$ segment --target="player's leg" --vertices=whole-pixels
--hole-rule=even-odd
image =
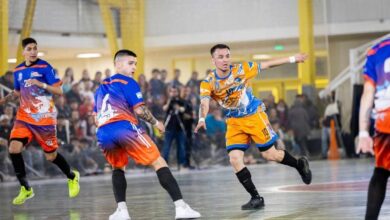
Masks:
[[[245,204],[241,206],[242,210],[249,210],[262,208],[264,205],[264,201],[263,197],[260,196],[252,180],[250,171],[249,171],[245,165],[243,160],[244,156],[244,151],[238,149],[234,149],[229,152],[229,158],[230,162],[239,181],[250,195],[251,195],[251,199]]]
[[[161,185],[168,193],[174,203],[176,215],[175,216],[176,219],[189,218],[197,218],[201,217],[200,213],[194,210],[184,201],[178,184],[176,180],[172,174],[165,160],[160,156],[149,165],[155,170]]]
[[[25,127],[23,123],[16,121],[10,135],[9,153],[14,169],[17,178],[21,186],[19,193],[13,200],[13,205],[20,205],[24,203],[28,199],[32,198],[34,195],[33,189],[30,186],[27,180],[26,175],[25,166],[22,154],[23,147],[28,144],[32,137],[31,132]]]
[[[256,126],[249,126],[243,128],[251,137],[255,143],[264,158],[269,161],[275,161],[285,165],[290,166],[296,168],[305,184],[310,184],[312,177],[307,158],[303,157],[298,160],[291,155],[288,151],[284,150],[276,149],[274,145],[278,138],[277,134],[273,130],[268,120],[268,118],[265,112],[259,112],[250,117],[250,122]]]
[[[377,133],[374,139],[374,144],[375,158],[376,162],[374,171],[372,176],[370,182],[368,190],[367,207],[365,219],[377,219],[379,215],[382,204],[385,198],[387,183],[390,173],[390,135],[381,133]]]
[[[39,143],[45,154],[45,158],[53,163],[59,167],[61,171],[65,174],[68,179],[69,197],[72,198],[76,197],[79,194],[80,188],[79,182],[80,176],[79,172],[75,170],[71,170],[70,166],[66,160],[61,154],[57,152],[58,146],[56,134],[56,130],[55,125],[41,126],[29,125],[29,127],[38,143]]]

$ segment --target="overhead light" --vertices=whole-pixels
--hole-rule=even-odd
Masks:
[[[15,58],[10,58],[9,60],[8,58],[8,63],[16,63],[17,61],[17,59]]]
[[[253,59],[256,60],[267,60],[271,58],[271,56],[266,54],[255,54],[254,56],[253,54]]]
[[[101,57],[101,54],[99,53],[80,53],[79,55],[78,53],[76,57],[79,58],[96,58]]]
[[[38,57],[41,57],[45,55],[45,53],[43,52],[38,52],[37,56],[38,54]]]

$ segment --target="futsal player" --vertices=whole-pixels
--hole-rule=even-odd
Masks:
[[[378,218],[382,204],[385,198],[387,183],[390,173],[390,88],[389,84],[390,78],[388,77],[390,73],[390,38],[387,38],[370,49],[367,54],[367,57],[363,72],[364,80],[364,88],[361,100],[359,118],[359,134],[357,152],[370,153],[375,155],[375,168],[369,184],[365,220],[374,220]],[[370,117],[372,108],[375,102],[376,121],[375,119],[375,135],[372,139],[369,134]]]
[[[243,210],[261,209],[264,205],[264,199],[259,194],[251,178],[251,174],[244,163],[244,152],[249,148],[251,140],[255,143],[261,154],[266,160],[275,161],[288,166],[294,167],[299,173],[302,179],[305,184],[310,184],[312,178],[307,158],[303,157],[297,160],[285,150],[276,149],[274,145],[278,138],[277,134],[273,130],[268,120],[263,102],[253,95],[249,84],[250,80],[260,74],[262,70],[288,63],[295,63],[304,62],[308,56],[304,54],[297,54],[294,56],[266,61],[260,63],[254,62],[245,62],[238,64],[231,64],[230,48],[226,45],[222,44],[217,44],[210,49],[212,62],[215,66],[214,71],[210,72],[201,83],[200,88],[200,92],[201,102],[199,112],[199,120],[195,130],[195,134],[201,128],[206,129],[205,118],[208,115],[210,99],[214,99],[224,108],[227,126],[226,139],[226,147],[229,156],[230,162],[239,181],[250,195],[251,199],[240,208]]]
[[[114,57],[114,62],[116,74],[104,80],[95,93],[95,105],[94,109],[98,126],[97,137],[99,145],[103,151],[106,159],[113,166],[112,181],[114,194],[117,205],[117,210],[108,219],[115,220],[130,219],[126,201],[126,192],[127,184],[124,171],[128,161],[129,155],[136,163],[150,166],[155,170],[161,186],[167,191],[174,203],[176,212],[175,219],[192,218],[198,218],[201,216],[199,212],[193,210],[183,199],[180,189],[165,160],[161,157],[157,146],[139,125],[136,117],[150,123],[154,126],[161,132],[165,131],[165,126],[154,117],[145,105],[140,88],[133,76],[136,70],[137,58],[134,52],[127,50],[119,50]]]
[[[61,87],[62,83],[52,67],[48,62],[38,58],[38,51],[36,39],[30,38],[26,38],[22,42],[24,61],[15,68],[14,73],[14,90],[9,94],[0,100],[0,105],[19,98],[20,102],[13,128],[10,135],[9,153],[15,172],[17,178],[21,186],[19,193],[11,202],[15,205],[20,205],[34,196],[34,192],[26,178],[25,166],[22,154],[23,149],[34,139],[38,142],[44,152],[46,159],[56,164],[67,177],[68,179],[69,196],[72,198],[77,196],[80,190],[79,181],[79,171],[71,170],[69,165],[63,156],[57,152],[58,145],[56,135],[57,113],[52,96],[64,94]]]

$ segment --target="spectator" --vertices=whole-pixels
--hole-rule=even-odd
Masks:
[[[67,104],[64,96],[58,96],[56,99],[56,103],[55,103],[57,110],[58,114],[57,115],[57,119],[69,119],[71,116],[71,107]]]
[[[301,95],[297,96],[293,106],[291,108],[288,115],[289,121],[289,127],[292,129],[296,143],[298,144],[301,150],[301,154],[305,156],[309,156],[308,146],[307,143],[308,141],[307,136],[309,135],[310,131],[310,122],[309,117],[306,110],[304,109],[301,96],[299,96]]]
[[[281,128],[286,129],[288,126],[288,107],[286,103],[283,99],[280,99],[277,105],[276,106],[277,113]]]
[[[82,72],[82,76],[80,80],[80,82],[86,82],[91,81],[90,75],[87,69],[84,69]]]
[[[163,155],[164,159],[168,162],[170,150],[173,140],[176,139],[178,161],[178,165],[185,165],[185,158],[186,154],[185,149],[186,138],[185,133],[185,128],[183,123],[183,119],[185,110],[185,105],[184,100],[181,99],[179,95],[179,89],[176,87],[169,87],[169,97],[167,103],[163,107],[163,109],[166,113],[165,121],[166,129],[164,141],[163,151]]]
[[[181,71],[179,69],[175,69],[174,72],[174,76],[173,80],[169,82],[169,87],[174,87],[179,88],[183,86],[184,85],[180,82],[179,78],[180,80]]]
[[[318,111],[316,107],[313,103],[308,97],[306,94],[304,94],[300,97],[302,97],[302,102],[303,100],[304,107],[308,114],[310,122],[310,126],[312,129],[317,128],[319,128],[319,116]]]
[[[191,88],[196,88],[195,92],[197,92],[194,94],[199,94],[200,80],[198,80],[198,75],[199,75],[197,71],[193,71],[190,79],[187,83],[186,86],[190,87]]]
[[[105,78],[107,78],[111,77],[112,73],[111,74],[111,69],[107,68],[104,73],[105,73]]]
[[[65,73],[63,78],[68,77],[69,77],[71,85],[74,81],[74,73],[72,68],[69,67],[65,69]]]
[[[155,97],[158,95],[165,94],[165,85],[161,80],[161,75],[159,70],[157,69],[153,69],[152,72],[152,77],[149,82],[151,96],[154,97]]]
[[[95,74],[94,79],[92,82],[93,82],[92,91],[95,91],[100,85],[102,81],[102,73],[101,71],[97,71]]]
[[[82,99],[81,100],[80,89],[81,91],[80,86],[79,84],[81,83],[74,83],[72,86],[71,92],[70,90],[66,95],[65,93],[66,101],[67,99],[68,103],[72,103],[70,102],[75,101],[78,103],[81,103]]]
[[[149,84],[146,79],[146,76],[144,74],[140,74],[138,77],[138,83],[140,87],[144,100],[147,100],[149,96]]]
[[[0,84],[1,84],[12,90],[14,89],[14,84],[13,80],[14,82],[13,72],[11,71],[6,71],[6,73],[2,76],[0,78]]]
[[[331,98],[330,96],[328,102],[330,103],[325,107],[324,117],[322,121],[322,127],[321,146],[322,148],[321,155],[323,159],[326,159],[328,155],[328,151],[330,142],[330,125],[332,120],[336,120],[334,121],[340,122],[340,113],[338,104],[334,97],[334,93],[333,91]]]

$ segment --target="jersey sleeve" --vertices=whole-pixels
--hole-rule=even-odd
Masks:
[[[242,67],[245,73],[245,78],[247,79],[251,79],[257,76],[260,72],[261,68],[259,63],[255,62],[244,62],[243,64],[242,62]]]
[[[13,75],[14,79],[14,90],[19,91],[20,91],[20,84],[18,79],[17,74],[15,71]]]
[[[141,90],[138,84],[135,80],[132,79],[128,81],[128,82],[124,87],[124,91],[126,99],[129,105],[133,108],[135,108],[140,105],[144,103],[144,102]]]
[[[201,82],[200,87],[200,99],[207,98],[211,98],[212,87],[211,86],[211,80],[212,80],[210,76],[208,77],[204,80]]]
[[[51,65],[48,65],[45,69],[45,78],[48,85],[56,86],[58,85],[62,85],[62,82],[59,77],[58,74]]]
[[[363,76],[365,80],[370,82],[375,86],[377,82],[377,77],[375,67],[375,59],[374,61],[375,54],[375,50],[374,48],[370,50],[369,50],[367,54],[367,57],[366,62],[363,69]]]

